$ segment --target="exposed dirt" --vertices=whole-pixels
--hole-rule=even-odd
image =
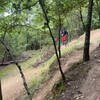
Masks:
[[[20,75],[16,75],[18,76],[12,76],[11,78],[2,80],[2,84],[3,96],[4,99],[2,100],[14,100],[19,96],[24,93],[25,93],[25,91],[23,86],[22,81],[20,77]],[[59,71],[57,70],[56,70],[53,75],[52,78],[40,86],[40,87],[39,91],[34,94],[33,99],[34,100],[44,100],[45,96],[50,92],[54,85],[56,81],[58,81],[61,77],[61,75]],[[63,70],[65,73],[67,69],[74,63],[79,61],[82,57],[82,51],[77,51],[73,52],[71,55],[67,56],[66,55],[63,59],[62,57],[63,66],[62,64]],[[35,73],[35,69],[34,71],[30,70],[30,71],[25,72],[25,74],[27,82],[29,82],[30,78],[35,76],[32,75]],[[93,31],[95,35],[92,35],[92,41],[96,39],[96,38],[100,36],[100,30],[95,30],[97,31]],[[91,47],[91,51],[93,51],[98,45],[98,43],[94,43],[94,45],[92,42]],[[56,67],[58,67],[57,65]]]
[[[33,99],[31,100],[44,100],[46,95],[48,94],[46,93],[49,93],[52,89],[55,83],[60,79],[61,79],[61,75],[59,71],[60,70],[57,70],[53,72],[55,74],[53,74],[51,79],[46,82],[40,87],[39,91],[37,91],[33,97]],[[67,57],[62,58],[62,64],[63,62],[62,67],[64,72],[70,67],[72,63],[77,62],[78,62],[78,61],[80,58],[81,57],[76,55],[79,55],[77,54],[82,55],[82,52],[80,51],[76,51],[71,54],[69,55],[72,57],[65,56]],[[67,67],[65,67],[66,64]],[[58,66],[55,67],[58,68]]]
[[[100,64],[100,47],[99,47],[94,51],[93,51],[91,56],[91,60],[79,66],[78,68],[74,66],[73,70],[69,71],[66,73],[66,77],[70,76],[70,80],[72,81],[67,82],[68,86],[67,85],[66,91],[61,94],[58,100],[100,100],[100,66],[99,68]]]
[[[15,99],[22,95],[25,94],[26,94],[26,92],[24,88],[22,78],[21,79],[20,74],[15,75],[17,76],[10,77],[7,79],[3,79],[2,82],[2,86],[3,100],[17,100]],[[30,78],[34,78],[34,72],[36,74],[38,73],[34,70],[31,69],[26,71],[25,70],[24,74],[27,81],[28,82],[32,79]],[[18,69],[17,72],[19,73]]]
[[[81,86],[80,90],[82,94],[81,93],[82,97],[82,98],[78,100],[100,100],[100,47],[98,47],[93,53],[91,58],[92,58],[88,64],[93,68],[89,71],[87,78],[85,78],[87,79],[82,82],[82,86]]]

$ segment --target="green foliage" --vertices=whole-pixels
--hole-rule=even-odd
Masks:
[[[92,25],[92,29],[95,29],[100,28],[100,1],[98,0],[94,0],[93,12]]]
[[[43,47],[48,45],[50,46],[52,45],[52,41],[50,37],[48,29],[45,21],[44,16],[40,7],[36,0],[4,0],[0,1],[0,12],[1,10],[0,17],[0,38],[3,39],[5,33],[5,42],[10,49],[16,56],[16,57],[21,56],[22,52],[30,50],[37,50],[43,48]],[[62,28],[65,27],[67,30],[69,34],[69,40],[80,35],[84,33],[83,26],[80,17],[79,10],[81,6],[83,18],[83,20],[86,26],[87,16],[87,10],[88,0],[44,0],[43,4],[49,19],[49,23],[56,41],[57,41],[58,37],[59,18],[58,17],[57,10],[59,7],[59,12],[60,12]],[[96,0],[94,0],[94,6],[92,22],[92,29],[100,28],[100,1]],[[1,45],[0,50],[0,60],[2,60],[5,50]]]

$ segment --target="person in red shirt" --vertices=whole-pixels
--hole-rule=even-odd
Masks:
[[[63,45],[65,45],[67,41],[68,37],[68,33],[65,29],[65,27],[62,32],[62,41]]]

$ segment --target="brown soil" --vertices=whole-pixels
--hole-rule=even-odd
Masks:
[[[100,100],[100,47],[98,47],[93,53],[91,58],[92,58],[88,64],[93,68],[89,71],[87,78],[85,79],[87,80],[84,80],[80,89],[80,90],[82,94],[82,97],[84,97],[79,100]]]
[[[46,95],[48,94],[46,93],[49,93],[52,89],[55,83],[60,79],[61,79],[61,75],[59,71],[59,70],[54,71],[56,72],[52,72],[55,74],[53,74],[51,79],[43,84],[40,88],[39,91],[37,91],[34,95],[32,100],[44,100]],[[62,59],[62,64],[63,62],[62,67],[64,72],[74,63],[79,61],[80,57],[81,56],[76,56],[79,55],[77,54],[82,55],[82,52],[80,51],[76,51],[71,54],[70,55],[71,57],[66,56],[63,58]],[[63,66],[65,65],[68,67]],[[55,67],[58,68],[58,66]],[[67,59],[67,64],[66,62]]]
[[[58,100],[100,100],[100,66],[99,68],[100,64],[100,47],[99,47],[94,51],[93,51],[91,56],[91,60],[78,66],[78,67],[74,65],[73,67],[75,67],[72,70],[67,71],[66,76],[66,77],[70,76],[70,80],[71,81],[67,82],[67,87],[65,91],[66,92],[63,92],[60,96]]]
[[[46,95],[51,91],[54,85],[57,81],[61,79],[61,75],[59,71],[55,71],[57,72],[54,72],[53,77],[48,81],[44,84],[43,84],[39,90],[40,91],[37,91],[33,97],[33,99],[31,100],[44,100]],[[78,51],[80,50],[77,51],[73,53],[68,57],[69,56],[65,56],[62,60],[63,64],[62,66],[63,72],[66,72],[71,66],[72,65],[74,64],[72,63],[79,62],[80,59],[82,59],[82,51]],[[100,44],[98,43],[93,43],[92,41],[96,39],[100,34],[99,35],[100,30],[96,30],[92,32],[91,37],[91,45],[90,49],[91,53],[95,48],[96,50],[96,47]],[[63,50],[65,47],[62,47]],[[71,100],[69,99],[64,99],[67,100]]]

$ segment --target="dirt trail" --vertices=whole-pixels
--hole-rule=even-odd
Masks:
[[[81,93],[82,97],[82,98],[79,99],[82,100],[100,100],[100,47],[99,47],[93,52],[92,57],[92,59],[90,60],[88,64],[93,68],[89,71],[89,72],[87,76],[86,80],[83,81],[84,85],[83,83],[80,89],[80,90],[82,94]]]
[[[61,79],[61,75],[59,71],[56,71],[58,72],[54,72],[56,73],[54,74],[52,79],[49,80],[51,81],[49,81],[43,85],[39,91],[37,91],[39,92],[34,95],[32,100],[44,100],[46,95],[50,92],[54,85],[56,81],[59,81],[57,80]],[[78,62],[82,57],[82,51],[75,51],[77,52],[73,52],[72,55],[71,54],[69,58],[67,57],[62,60],[66,60],[64,62],[64,65],[62,65],[62,68],[64,72],[70,67],[69,65],[73,63]],[[94,30],[96,31],[92,31],[91,37],[91,41],[92,45],[91,45],[90,49],[91,53],[95,48],[96,50],[96,47],[100,44],[98,43],[93,43],[96,38],[100,36],[100,30]],[[64,47],[61,48],[64,49]]]
[[[64,92],[62,92],[58,98],[55,100],[100,100],[100,46],[96,48],[91,54],[91,59],[89,61],[82,64],[78,65],[78,68],[77,65],[73,67],[73,70],[67,71],[65,74],[67,78],[69,76],[70,77],[70,81],[65,84],[70,84],[68,85],[67,86],[67,87]]]
[[[2,82],[2,88],[3,96],[3,100],[15,100],[15,98],[20,97],[18,96],[23,95],[24,92],[25,94],[25,88],[24,90],[23,82],[19,74],[13,77],[8,78],[10,79],[3,79]],[[28,70],[24,73],[24,74],[26,78],[27,82],[28,82],[32,79],[30,78],[34,78],[33,74],[34,75],[35,72],[36,74],[38,73],[34,70],[30,70],[32,69]]]
[[[61,79],[61,75],[58,69],[53,76],[49,81],[44,84],[38,92],[39,93],[37,93],[34,95],[32,100],[44,100],[44,99],[48,92],[49,93],[50,92],[56,82],[60,79]],[[69,56],[72,56],[68,58],[70,59],[64,58],[63,60],[65,60],[63,64],[65,64],[66,59],[67,59],[67,61],[66,65],[63,66],[62,64],[64,73],[70,66],[70,64],[77,62],[79,62],[77,61],[81,58],[82,54],[82,52],[74,51],[76,52],[74,52]],[[77,56],[77,55],[81,55],[81,56]],[[64,67],[65,66],[67,67]]]
[[[24,86],[23,88],[22,78],[21,80],[19,73],[17,76],[13,76],[8,79],[3,79],[2,82],[3,98],[3,100],[16,100],[14,99],[18,97],[22,94],[25,93]],[[60,72],[58,71],[56,71],[53,77],[47,82],[42,85],[40,90],[33,96],[33,100],[44,100],[44,98],[47,94],[50,90],[51,92],[52,87],[54,86],[55,82],[61,78]],[[72,53],[69,58],[66,58],[66,57],[63,59],[61,59],[65,62],[63,66],[63,70],[64,72],[68,69],[70,64],[75,62],[79,61],[82,56],[82,51],[76,51]],[[25,76],[28,83],[30,79],[31,78],[35,76],[33,76],[34,74],[35,72],[36,74],[35,70],[27,70],[29,71],[25,71]],[[91,41],[93,41],[100,36],[100,30],[96,30],[92,32]],[[93,51],[98,45],[98,43],[92,43],[91,46],[91,51]]]

